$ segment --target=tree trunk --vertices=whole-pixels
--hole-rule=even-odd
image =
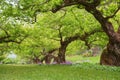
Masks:
[[[39,57],[36,57],[33,59],[33,63],[37,64],[41,63]]]
[[[61,45],[60,49],[59,47],[58,59],[58,63],[65,63],[66,61],[65,57],[66,47],[68,46],[64,45]]]
[[[109,65],[120,66],[120,32],[119,34],[120,30],[118,28],[118,32],[115,32],[113,27],[112,23],[107,20],[109,19],[104,18],[100,12],[101,11],[99,11],[94,7],[86,7],[85,9],[89,12],[94,15],[94,17],[98,20],[101,25],[102,28],[107,35],[109,39],[109,43],[108,43],[107,47],[103,52],[100,59],[100,64],[103,65]]]
[[[109,43],[107,47],[103,52],[100,59],[100,64],[103,65],[109,65],[120,66],[120,42],[118,45],[117,43],[115,44],[116,43],[112,44]]]

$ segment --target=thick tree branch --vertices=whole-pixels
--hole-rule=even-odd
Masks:
[[[85,6],[91,5],[91,3],[89,3],[85,0],[64,0],[64,2],[60,5],[58,5],[50,11],[54,12],[52,13],[54,13],[65,7],[73,5],[81,4]]]
[[[90,32],[84,32],[86,33],[81,36],[80,37],[81,40],[83,41],[87,40],[85,39],[92,35],[98,32],[103,32],[103,31],[99,29],[95,29],[97,30],[94,30]]]
[[[1,43],[6,39],[10,37],[11,36],[3,36],[5,37],[0,37],[0,43]]]
[[[84,34],[80,36],[81,35],[76,35],[71,37],[67,37],[62,43],[67,46],[67,45],[76,40],[80,40],[84,41],[86,46],[88,46],[88,48],[90,48],[90,44],[88,43],[87,38],[92,35],[99,32],[104,32],[101,30],[98,29],[94,30],[90,32]]]
[[[101,0],[93,0],[93,3],[92,3],[95,7],[99,5]]]

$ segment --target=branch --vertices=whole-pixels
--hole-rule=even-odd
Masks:
[[[54,48],[54,49],[48,51],[48,54],[52,54],[54,52],[58,50],[58,48]]]
[[[58,39],[52,38],[48,38],[56,41],[61,41]]]
[[[79,23],[80,24],[81,24],[78,18],[75,14],[73,10],[73,9],[72,7],[71,11],[75,18]],[[81,27],[80,26],[81,30],[85,30]]]
[[[95,7],[99,5],[101,1],[102,0],[93,0],[93,3],[92,3]]]
[[[83,41],[85,42],[85,44],[88,48],[88,50],[91,49],[91,43],[88,42],[88,40]]]
[[[92,4],[90,3],[89,3],[85,0],[64,0],[64,1],[61,5],[57,5],[56,7],[51,10],[54,14],[55,13],[61,9],[65,7],[74,5],[81,4],[85,6],[88,6]]]
[[[62,9],[64,12],[64,13],[59,19],[59,21],[64,18],[66,14],[66,10]]]
[[[90,6],[94,6],[95,7],[99,5],[101,0],[94,0],[91,4],[89,1],[85,0],[64,0],[64,2],[60,5],[58,5],[50,11],[54,12],[52,13],[54,13],[65,7],[74,5],[81,4],[81,5],[89,7]]]
[[[75,35],[70,37],[68,37],[62,42],[67,45],[73,41],[80,39],[80,35],[76,35],[78,34]]]
[[[27,35],[26,34],[23,38],[18,41],[15,41],[20,44],[21,43],[29,36]]]
[[[120,7],[118,7],[118,9],[112,14],[114,15],[108,16],[106,17],[107,21],[109,18],[113,18],[117,13],[120,9]]]
[[[61,9],[67,6],[69,6],[77,4],[78,3],[73,3],[69,4],[65,4],[59,5],[52,9],[51,11],[54,13],[55,13]]]
[[[84,41],[86,46],[89,48],[87,49],[91,49],[92,46],[90,45],[94,42],[98,40],[93,39],[95,40],[90,41],[90,42],[87,40]]]
[[[94,30],[90,32],[87,33],[85,32],[86,33],[81,36],[80,37],[81,40],[83,41],[87,40],[85,39],[92,35],[98,32],[103,32],[103,31],[99,29],[95,29],[97,30]]]
[[[0,29],[4,31],[7,36],[9,36],[8,32],[6,32],[8,31],[3,28],[1,26]]]
[[[62,27],[61,24],[58,30],[59,32],[60,42],[62,45],[63,39],[63,38],[61,30]]]
[[[12,42],[20,44],[27,36],[25,36],[19,41],[12,39],[8,39],[13,36],[4,36],[6,37],[1,37],[0,39],[0,43],[7,43]]]
[[[12,42],[20,44],[21,43],[15,40],[9,39],[10,40],[6,40],[0,41],[0,43],[7,43]]]
[[[84,41],[86,46],[88,46],[89,49],[90,47],[90,45],[87,40],[88,37],[98,32],[104,32],[101,30],[93,30],[93,31],[86,33],[82,35],[81,36],[77,34],[73,36],[69,37],[66,38],[62,43],[67,46],[68,44],[76,40],[80,40]]]
[[[6,39],[12,36],[3,36],[5,37],[0,37],[0,43],[1,43]]]
[[[53,20],[50,24],[55,23],[55,22],[58,23],[60,20],[64,18],[67,13],[66,10],[62,9],[61,10],[64,11],[64,14],[62,14],[62,16],[59,17],[59,19],[56,20]],[[52,28],[56,30],[55,28]],[[57,30],[59,30],[57,29]]]
[[[91,43],[97,40],[94,40],[90,42],[88,42],[87,38],[92,35],[99,32],[103,32],[104,31],[97,29],[99,30],[94,30],[88,33],[85,32],[85,34],[81,36],[80,35],[80,40],[84,41],[85,43],[85,44],[88,48],[89,50],[91,47]]]

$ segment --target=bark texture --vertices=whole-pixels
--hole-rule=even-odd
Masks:
[[[109,65],[120,66],[120,39],[119,28],[117,33],[116,31],[115,33],[112,23],[107,20],[109,19],[104,18],[100,12],[100,10],[99,12],[96,8],[92,8],[92,9],[87,7],[86,10],[91,13],[92,10],[92,13],[96,19],[100,22],[102,28],[108,37],[109,38],[109,42],[106,49],[104,50],[101,56],[100,63],[102,65]]]

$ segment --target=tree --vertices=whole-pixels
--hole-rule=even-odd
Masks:
[[[57,59],[58,63],[65,63],[66,61],[65,57],[66,49],[70,43],[76,40],[80,40],[83,41],[88,48],[89,50],[91,47],[91,43],[94,42],[96,37],[94,38],[92,39],[94,40],[89,41],[88,37],[96,33],[101,32],[102,32],[102,31],[97,23],[93,25],[92,26],[90,25],[96,21],[93,19],[91,19],[91,15],[87,13],[83,10],[79,10],[83,12],[83,13],[74,14],[76,13],[74,12],[79,12],[78,10],[74,10],[74,8],[73,8],[66,11],[64,10],[58,13],[54,14],[49,12],[45,13],[43,13],[40,17],[37,22],[39,26],[46,28],[47,27],[46,31],[48,32],[47,28],[48,29],[53,29],[52,32],[53,33],[49,33],[51,37],[50,38],[48,34],[47,38],[49,39],[49,38],[59,42],[59,47],[58,58],[57,56],[58,60]],[[77,19],[78,15],[81,15],[81,16],[81,17],[85,17],[86,16],[82,16],[84,14],[85,15],[88,15],[88,20],[84,19],[79,19],[82,21],[79,21],[78,17]],[[92,29],[92,28],[94,25],[95,29]],[[92,22],[89,22],[89,20],[90,20]],[[84,24],[89,24],[87,25]],[[52,20],[49,20],[50,19]]]
[[[32,22],[30,23],[37,22],[37,18],[36,20],[37,14],[39,14],[41,12],[52,11],[54,13],[60,10],[69,10],[69,8],[71,8],[76,7],[73,9],[85,9],[88,13],[92,14],[97,21],[98,21],[101,26],[101,27],[106,34],[108,36],[109,40],[107,47],[105,51],[103,51],[101,58],[101,64],[110,65],[120,66],[120,38],[119,40],[120,34],[120,29],[117,24],[117,28],[116,29],[116,24],[113,23],[113,18],[117,19],[117,22],[119,22],[119,19],[114,17],[118,15],[120,15],[119,13],[120,5],[120,0],[111,1],[107,0],[45,0],[47,1],[40,0],[36,1],[32,0],[20,0],[20,1],[15,4],[17,5],[12,4],[13,5],[9,7],[9,6],[5,9],[1,9],[4,10],[6,13],[6,10],[11,9],[15,10],[14,11],[18,10],[17,13],[12,13],[12,17],[13,16],[18,19],[22,17],[23,19]],[[8,1],[7,0],[7,5],[11,4],[12,3]],[[16,8],[13,6],[17,6]],[[77,14],[78,12],[74,13]],[[68,8],[63,8],[66,7]],[[71,25],[70,28],[72,25],[71,23]],[[2,13],[4,13],[3,11]],[[11,14],[10,12],[9,14]],[[17,8],[19,9],[16,9]]]
[[[112,22],[109,21],[109,19],[114,17],[120,9],[120,2],[119,0],[113,1],[110,2],[111,5],[114,5],[114,3],[116,7],[117,6],[114,10],[115,11],[112,11],[113,14],[108,16],[104,16],[100,11],[98,8],[102,3],[105,3],[101,0],[95,0],[91,1],[83,0],[64,0],[64,2],[60,5],[59,5],[54,8],[53,8],[52,12],[55,12],[61,9],[62,8],[69,6],[76,5],[83,5],[85,8],[85,10],[92,14],[95,18],[101,25],[102,28],[106,34],[109,38],[109,44],[108,42],[107,47],[103,52],[101,56],[101,59],[100,64],[107,65],[111,65],[120,66],[120,28],[119,26],[117,31],[115,31],[113,25],[112,26]],[[110,7],[108,3],[107,6],[109,6]],[[104,2],[107,3],[107,1]],[[114,6],[110,6],[112,7]]]
[[[27,25],[27,28],[29,28],[29,35],[19,46],[19,47],[16,52],[17,53],[23,58],[28,60],[28,62],[37,64],[39,63],[43,63],[44,60],[46,64],[48,61],[46,57],[44,57],[48,55],[48,53],[53,53],[49,51],[51,51],[55,48],[57,48],[58,44],[58,43],[53,40],[49,38],[46,38],[52,35],[51,31],[51,30],[45,27],[37,26],[35,25],[37,24],[31,24],[31,26],[29,25]],[[49,35],[50,33],[51,35]]]
[[[82,10],[80,10],[84,13],[79,14],[74,13],[76,12],[80,12],[75,8],[70,8],[68,11],[64,10],[64,9],[57,13],[55,15],[47,10],[49,12],[44,13],[44,9],[41,7],[39,8],[38,9],[42,10],[40,14],[40,21],[39,18],[39,14],[37,17],[35,21],[36,21],[39,26],[46,28],[47,25],[48,28],[47,29],[51,28],[53,32],[52,33],[48,33],[48,34],[52,34],[47,36],[48,40],[50,38],[56,41],[59,41],[59,45],[61,45],[59,47],[58,60],[59,58],[58,63],[64,63],[66,61],[65,58],[65,54],[67,46],[72,42],[79,39],[85,42],[85,45],[89,47],[87,48],[90,48],[90,43],[92,42],[89,42],[88,37],[89,36],[93,34],[98,31],[99,31],[99,29],[100,28],[95,26],[99,26],[99,25],[96,21],[96,23],[97,24],[93,25],[93,27],[97,28],[93,30],[91,25],[94,21],[94,19],[91,19],[91,16],[90,14],[86,14],[86,11]],[[82,17],[83,14],[88,15],[91,20],[91,23],[88,22],[90,21],[83,19],[79,19],[82,21],[80,22],[77,15],[80,15]],[[33,7],[37,5],[32,4],[31,5],[29,1],[29,5],[28,7],[24,6],[23,6],[24,8],[20,10],[26,9],[24,10],[29,12],[29,8],[30,10],[33,5]],[[48,32],[49,32],[50,31],[46,30],[47,32],[44,32],[42,33],[43,35],[47,33]],[[43,17],[45,13],[45,18],[43,18]],[[36,13],[36,10],[33,10],[33,12],[35,11]],[[87,26],[84,24],[88,24]],[[90,26],[89,27],[89,28],[86,27]],[[96,29],[98,28],[98,30],[96,30]],[[37,1],[36,3],[38,4]],[[32,13],[31,15],[33,15]],[[29,16],[28,14],[27,16]],[[57,33],[57,37],[56,35]],[[34,19],[34,16],[33,17]],[[73,23],[75,24],[72,24]]]

